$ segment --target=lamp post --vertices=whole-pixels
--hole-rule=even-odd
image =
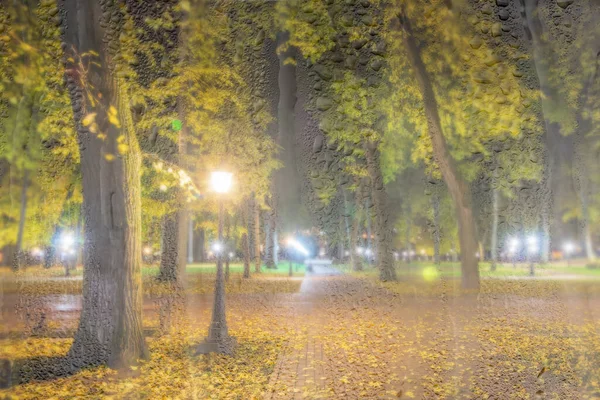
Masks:
[[[232,354],[235,344],[235,339],[229,335],[226,321],[225,300],[225,284],[223,266],[223,256],[226,252],[221,247],[217,253],[217,270],[215,286],[213,311],[208,336],[203,343],[201,343],[197,350],[197,354],[204,354],[215,352],[225,354]],[[212,190],[219,195],[223,195],[230,191],[232,183],[232,174],[227,172],[219,171],[212,172],[210,182]],[[218,242],[220,246],[223,240],[224,202],[222,197],[219,202],[218,229]]]

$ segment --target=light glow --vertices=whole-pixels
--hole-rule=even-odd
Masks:
[[[219,242],[215,242],[211,247],[214,252],[218,254],[219,253],[223,250],[223,245]]]
[[[299,242],[294,238],[293,237],[289,237],[286,241],[287,246],[296,250],[306,256],[309,256],[309,251]]]
[[[232,183],[233,174],[228,172],[220,171],[214,171],[211,173],[210,182],[211,188],[218,193],[227,193],[231,189]]]

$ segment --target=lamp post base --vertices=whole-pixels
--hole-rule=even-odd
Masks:
[[[216,353],[228,355],[233,355],[235,348],[237,345],[237,340],[231,336],[226,336],[228,337],[223,337],[218,340],[207,338],[201,343],[197,346],[195,353],[196,355],[203,354]]]

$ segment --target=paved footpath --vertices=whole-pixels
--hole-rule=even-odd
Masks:
[[[266,400],[283,398],[288,399],[302,399],[308,396],[312,398],[326,397],[325,374],[323,368],[326,361],[324,357],[323,344],[317,335],[320,322],[317,316],[319,303],[322,299],[326,288],[325,281],[340,274],[333,268],[322,266],[315,266],[312,273],[307,273],[301,286],[300,292],[295,295],[291,303],[296,323],[292,328],[294,339],[280,356],[271,377],[270,385],[273,389],[264,395]]]

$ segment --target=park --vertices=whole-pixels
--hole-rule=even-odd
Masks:
[[[0,399],[592,399],[600,398],[600,91],[600,4],[595,0],[146,0],[0,0]]]

